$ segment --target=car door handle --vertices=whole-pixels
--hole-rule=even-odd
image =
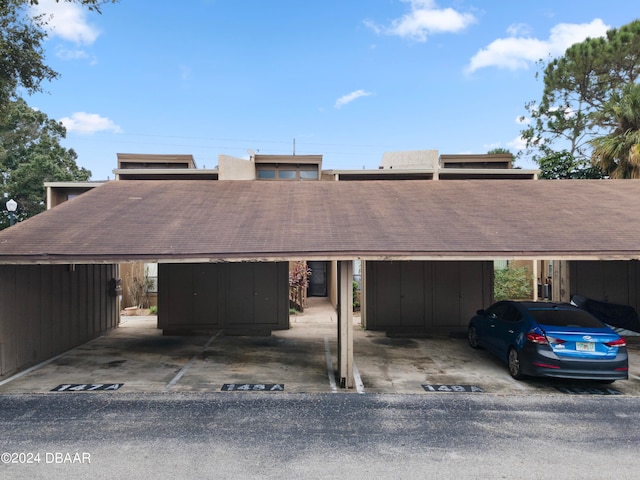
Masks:
[[[508,330],[508,333],[513,334],[514,332],[514,330],[510,330],[512,329]]]

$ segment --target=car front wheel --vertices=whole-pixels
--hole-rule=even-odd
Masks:
[[[524,378],[524,375],[522,374],[520,358],[518,351],[514,347],[510,347],[508,354],[508,365],[509,371],[511,375],[514,379],[520,380]]]
[[[471,347],[475,349],[479,349],[480,347],[478,340],[477,330],[476,330],[475,326],[469,326],[468,331],[468,342]]]

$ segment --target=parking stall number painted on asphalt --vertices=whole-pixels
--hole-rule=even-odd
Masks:
[[[284,384],[224,384],[221,390],[224,391],[284,391]]]
[[[556,387],[557,390],[563,393],[569,394],[582,395],[624,395],[623,392],[613,388],[599,387]]]
[[[423,384],[422,386],[426,392],[453,392],[480,393],[484,393],[483,389],[477,386],[471,385],[441,385],[427,384]]]
[[[63,384],[58,386],[51,390],[53,392],[67,392],[90,391],[113,391],[117,390],[125,384]]]

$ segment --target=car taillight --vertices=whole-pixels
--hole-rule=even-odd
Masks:
[[[610,342],[604,342],[605,345],[609,347],[621,347],[626,346],[626,342],[624,338],[622,338],[622,337],[618,339]]]
[[[553,337],[547,337],[549,343],[552,344],[561,345],[567,342],[565,340]]]
[[[533,343],[540,344],[546,344],[548,343],[547,338],[543,335],[534,331],[531,331],[526,334],[526,339],[531,342]]]

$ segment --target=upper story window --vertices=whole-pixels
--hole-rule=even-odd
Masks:
[[[283,164],[277,165],[263,165],[256,166],[256,178],[262,180],[281,180],[285,181],[306,180],[318,180],[319,176],[317,166]]]
[[[297,175],[297,171],[295,170],[288,170],[280,169],[278,172],[278,178],[283,179],[296,179]]]
[[[275,179],[276,177],[276,173],[275,169],[262,168],[257,170],[257,178],[260,179]]]

